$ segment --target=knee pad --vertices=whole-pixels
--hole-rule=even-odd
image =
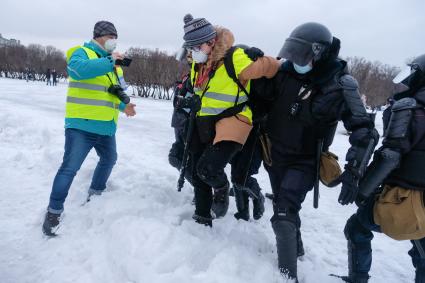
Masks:
[[[196,167],[196,171],[199,178],[203,181],[208,183],[216,179],[220,172],[220,169],[216,168],[210,164],[206,163],[201,161],[200,163],[199,161]]]
[[[373,236],[372,232],[364,227],[363,226],[358,219],[358,218],[357,214],[353,214],[347,221],[345,226],[344,229],[344,234],[346,238],[348,241],[359,242],[368,241],[372,240]]]

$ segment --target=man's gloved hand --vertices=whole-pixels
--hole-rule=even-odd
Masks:
[[[259,58],[264,56],[264,52],[258,48],[254,47],[250,47],[250,48],[244,50],[245,54],[252,60],[255,61]]]
[[[345,170],[339,178],[342,182],[341,191],[339,196],[338,201],[341,205],[346,205],[352,203],[356,200],[359,189],[359,179],[352,173],[349,170]]]
[[[201,108],[201,101],[199,96],[197,95],[192,95],[194,96],[187,97],[177,96],[176,101],[176,109],[190,108],[192,112],[193,111],[198,112]]]

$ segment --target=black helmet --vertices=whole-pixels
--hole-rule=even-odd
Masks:
[[[407,64],[407,67],[400,72],[394,79],[393,82],[396,83],[402,83],[407,86],[411,88],[423,83],[425,75],[425,54],[424,54],[415,58],[411,63]]]
[[[278,55],[279,58],[284,58],[300,66],[305,66],[312,61],[316,62],[319,61],[326,52],[331,44],[333,39],[332,35],[328,28],[321,24],[312,22],[309,22],[301,25],[295,28],[285,42]]]

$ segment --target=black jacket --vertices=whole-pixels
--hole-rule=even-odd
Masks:
[[[413,116],[410,125],[406,142],[400,143],[401,146],[397,149],[402,153],[402,156],[399,168],[395,169],[388,177],[384,183],[394,186],[400,186],[408,189],[425,190],[425,177],[423,171],[425,167],[425,91],[425,87],[423,87],[412,97],[416,99],[419,107],[413,110]],[[384,127],[389,123],[385,120]],[[384,142],[383,147],[387,146]]]
[[[296,159],[302,157],[313,158],[316,154],[317,139],[324,139],[324,151],[328,148],[332,143],[338,121],[342,120],[346,129],[351,132],[350,141],[352,146],[347,154],[347,161],[351,162],[358,157],[359,147],[366,147],[370,140],[378,135],[374,129],[374,121],[366,111],[361,101],[358,89],[358,85],[354,78],[347,74],[345,61],[338,59],[334,59],[327,62],[323,62],[305,75],[300,75],[295,72],[290,62],[285,62],[273,81],[276,98],[268,116],[267,125],[267,132],[272,143],[272,149],[281,155],[291,156]],[[308,90],[303,92],[303,88]]]

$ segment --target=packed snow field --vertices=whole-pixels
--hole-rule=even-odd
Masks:
[[[187,184],[180,193],[176,191],[177,171],[168,164],[167,155],[174,136],[170,123],[172,108],[172,102],[132,98],[137,105],[138,114],[135,118],[120,117],[117,134],[118,160],[104,194],[85,204],[92,173],[98,159],[97,155],[92,151],[75,178],[65,205],[64,218],[57,237],[49,239],[42,235],[41,226],[48,201],[53,179],[62,160],[64,143],[64,130],[63,126],[66,85],[51,87],[39,82],[0,79],[0,283],[41,282],[121,283],[162,282],[218,282],[222,283],[279,282],[274,235],[269,220],[272,214],[271,202],[266,199],[266,214],[258,221],[238,221],[232,216],[236,209],[233,198],[226,217],[214,221],[212,229],[196,224],[191,218],[194,208],[191,204],[193,190]],[[302,232],[306,254],[299,262],[299,282],[341,282],[328,274],[347,274],[346,241],[342,232],[347,218],[355,211],[355,206],[340,206],[337,202],[339,188],[331,189],[322,186],[319,210],[312,208],[312,193],[307,196],[302,212]],[[397,242],[379,234],[372,241],[374,257],[371,282],[413,282],[414,272],[407,252],[410,248],[410,242]],[[339,155],[342,165],[348,142],[344,130],[340,127],[331,150]],[[257,177],[265,192],[271,192],[267,174],[263,169]],[[378,130],[382,133],[381,116],[377,115]]]

